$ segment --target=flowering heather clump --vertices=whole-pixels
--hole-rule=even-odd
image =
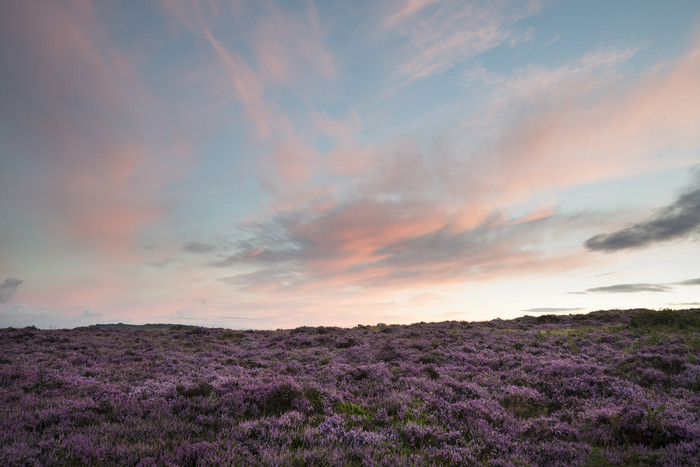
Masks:
[[[237,331],[174,326],[169,329],[117,329],[95,326],[70,330],[2,329],[0,337],[0,465],[215,465],[219,464],[312,465],[613,465],[697,465],[700,451],[700,310],[654,312],[636,309],[569,316],[527,317],[508,321],[423,323],[405,326],[303,327],[288,331]]]

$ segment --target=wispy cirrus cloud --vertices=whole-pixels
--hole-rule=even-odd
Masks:
[[[700,70],[700,48],[697,43],[679,59],[655,67],[635,79],[609,71],[606,79],[582,80],[576,71],[570,77],[566,72],[557,78],[559,84],[546,93],[537,92],[539,85],[526,85],[530,90],[510,103],[515,119],[511,126],[498,128],[496,137],[500,139],[498,147],[491,153],[490,160],[496,162],[493,176],[486,180],[501,180],[505,191],[524,191],[537,187],[569,186],[614,177],[632,170],[641,173],[657,169],[661,162],[654,155],[660,150],[677,150],[679,157],[666,156],[664,167],[689,165],[688,149],[700,144],[700,137],[696,129],[700,122],[700,86],[695,78]],[[505,118],[486,118],[490,124]],[[595,60],[603,64],[609,60]]]
[[[237,56],[245,61],[260,82],[269,85],[283,84],[297,86],[311,75],[330,76],[336,73],[335,58],[324,43],[325,33],[315,5],[310,2],[295,8],[286,8],[273,2],[256,2],[247,0],[232,2],[225,0],[197,1],[176,0],[160,0],[161,9],[178,25],[198,34],[203,34],[209,42],[215,36],[222,35],[216,41],[226,45],[226,52],[242,49],[241,42],[245,43],[253,55],[245,58]],[[227,28],[227,24],[235,24],[236,28]]]
[[[256,74],[236,51],[227,49],[214,35],[206,24],[202,20],[202,31],[217,53],[225,67],[238,97],[245,108],[248,115],[253,121],[258,132],[263,137],[269,137],[272,116],[272,112],[264,97],[264,89]]]
[[[613,252],[628,249],[648,248],[656,244],[680,239],[697,237],[700,233],[700,188],[696,188],[700,182],[700,176],[696,175],[692,184],[673,202],[669,205],[658,209],[645,220],[608,234],[600,234],[590,238],[585,243],[585,247],[590,250],[597,251]]]
[[[486,90],[492,94],[497,106],[510,106],[515,101],[521,103],[537,103],[554,90],[556,95],[567,97],[573,89],[586,89],[589,93],[599,87],[609,86],[619,72],[619,68],[635,56],[641,50],[640,46],[631,48],[611,48],[594,51],[555,66],[548,66],[532,64],[509,73],[489,71],[479,65],[465,72],[465,85],[469,86],[478,84],[486,86]]]
[[[398,71],[401,76],[410,81],[443,72],[463,61],[502,44],[512,37],[516,23],[520,20],[537,13],[542,6],[542,2],[534,0],[494,2],[486,3],[474,1],[451,1],[409,0],[401,3],[384,21],[385,26],[395,30],[408,38],[407,56],[400,65]]]
[[[217,88],[227,89],[226,98],[240,103],[257,136],[256,143],[261,150],[254,166],[262,187],[280,198],[297,199],[302,188],[307,187],[316,170],[319,158],[305,131],[298,128],[312,123],[313,118],[290,118],[289,113],[280,102],[280,96],[309,94],[336,74],[335,58],[323,42],[325,33],[313,2],[306,3],[300,8],[286,9],[272,2],[229,2],[225,1],[201,2],[169,0],[161,2],[162,10],[189,34],[205,39],[218,60],[213,66],[219,78],[214,80]],[[231,21],[236,27],[231,29]]]
[[[405,0],[397,11],[396,11],[384,21],[386,25],[392,26],[403,21],[427,7],[435,4],[439,2],[439,0]]]

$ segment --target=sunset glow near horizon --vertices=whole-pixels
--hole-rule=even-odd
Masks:
[[[578,313],[611,308],[700,307],[700,6],[697,1],[453,1],[425,0],[280,2],[223,0],[101,1],[7,1],[0,7],[0,326],[70,327],[100,323],[175,323],[258,329],[454,320],[484,320],[545,313]]]

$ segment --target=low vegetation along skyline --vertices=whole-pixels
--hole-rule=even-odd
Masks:
[[[102,323],[170,323],[256,329],[503,318],[540,313],[574,313],[613,308],[691,308],[700,306],[700,78],[700,8],[696,1],[441,1],[267,2],[212,0],[9,2],[0,4],[0,327],[70,327]]]

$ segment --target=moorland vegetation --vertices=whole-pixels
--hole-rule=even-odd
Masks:
[[[213,329],[176,325],[148,329],[93,326],[68,330],[0,329],[0,465],[382,465],[693,465],[700,457],[700,310],[613,310],[580,315],[549,315],[483,322],[448,322],[353,327],[309,327],[272,331]]]

